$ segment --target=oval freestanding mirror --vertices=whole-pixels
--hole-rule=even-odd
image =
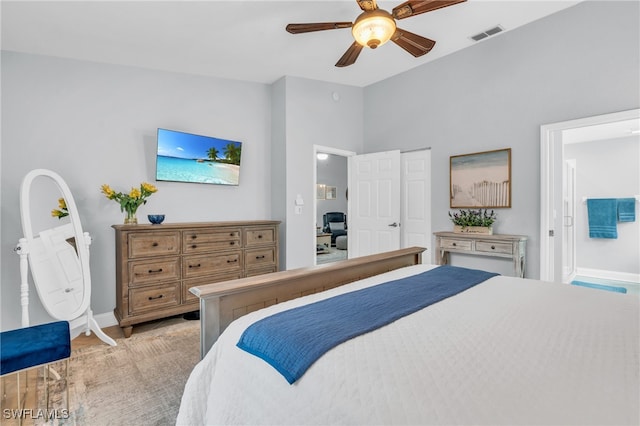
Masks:
[[[57,173],[44,169],[36,169],[28,173],[22,181],[20,193],[20,206],[23,235],[16,250],[20,256],[22,327],[29,326],[28,303],[29,305],[28,278],[29,268],[36,289],[42,304],[49,315],[57,320],[69,321],[72,339],[84,331],[87,336],[92,331],[105,343],[115,346],[116,342],[101,330],[94,318],[90,307],[91,283],[89,260],[89,247],[91,240],[89,233],[83,231],[76,205],[68,185]],[[52,181],[60,193],[60,197],[50,197],[54,199],[63,198],[68,216],[68,223],[34,232],[32,213],[45,209],[37,200],[38,192],[33,192],[34,183],[39,177]],[[48,209],[47,214],[52,210]]]

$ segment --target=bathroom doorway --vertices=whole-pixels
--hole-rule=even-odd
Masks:
[[[588,216],[585,202],[589,198],[616,198],[637,197],[640,192],[637,164],[640,159],[640,109],[617,113],[546,125],[541,127],[541,241],[540,276],[542,280],[567,283],[579,276],[587,275],[631,282],[640,282],[640,270],[637,261],[640,249],[640,226],[639,222],[619,224],[618,238],[609,240],[588,238]]]

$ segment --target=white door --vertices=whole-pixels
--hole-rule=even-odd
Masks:
[[[428,263],[431,251],[431,219],[430,215],[431,183],[430,179],[431,151],[426,149],[417,151],[406,152],[401,154],[401,183],[402,187],[401,208],[401,248],[417,246],[428,249],[423,255],[423,262]]]
[[[400,248],[400,201],[401,197],[400,174],[400,150],[383,152],[349,157],[349,202],[348,225],[349,229],[348,248],[348,257],[351,258],[398,249]]]

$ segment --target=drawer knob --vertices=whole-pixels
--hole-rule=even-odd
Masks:
[[[262,237],[262,234],[259,234],[258,237],[258,239],[262,239],[263,235]]]
[[[163,269],[162,268],[158,268],[160,269],[152,270],[153,269],[148,270],[149,275],[150,274],[155,273],[159,273],[163,271]]]
[[[259,255],[261,256],[256,256],[256,259],[264,259],[265,257],[265,255]]]
[[[492,250],[495,250],[495,246],[493,244],[491,247]]]
[[[235,236],[235,233],[232,232],[228,235],[232,237]]]
[[[234,263],[238,262],[238,261],[237,257],[236,259],[230,260],[231,259],[227,260],[227,263]]]
[[[192,247],[190,248],[194,249],[198,247],[196,246],[198,245],[194,244],[190,246]]]
[[[455,247],[456,245],[457,247],[457,243],[454,242],[454,243],[451,244]]]
[[[235,243],[236,242],[232,241],[231,240],[230,245],[235,245]]]
[[[189,268],[197,268],[201,267],[201,264],[198,264],[194,265],[189,265]]]
[[[157,247],[158,245],[158,243],[157,242],[153,242],[152,245],[153,247]]]
[[[155,300],[163,298],[163,296],[161,293],[160,295],[153,297],[154,296],[150,296],[149,295],[148,300]]]

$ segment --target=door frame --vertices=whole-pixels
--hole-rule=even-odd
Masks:
[[[562,206],[557,204],[558,200],[562,200],[561,193],[559,197],[555,189],[558,182],[562,183],[562,176],[555,176],[556,170],[555,165],[563,162],[563,131],[637,119],[640,119],[640,109],[634,109],[619,112],[555,123],[543,125],[541,127],[540,187],[541,191],[540,206],[540,280],[553,282],[555,278],[554,264],[556,247],[554,241],[562,241],[562,227],[554,228],[555,219],[558,215],[562,216]]]
[[[332,147],[313,144],[313,168],[312,166],[313,173],[313,183],[312,194],[314,194],[313,199],[313,223],[316,224],[318,223],[317,211],[316,186],[318,184],[317,179],[317,153],[324,153],[347,157],[356,155],[356,152],[346,150]],[[314,265],[317,265],[317,255],[315,251],[315,247],[311,247],[314,251],[313,253]],[[350,211],[350,202],[347,197],[347,218],[349,217]],[[313,232],[312,238],[315,243],[316,239],[316,229],[314,225],[312,232]],[[347,177],[348,175],[348,163],[347,161]]]

